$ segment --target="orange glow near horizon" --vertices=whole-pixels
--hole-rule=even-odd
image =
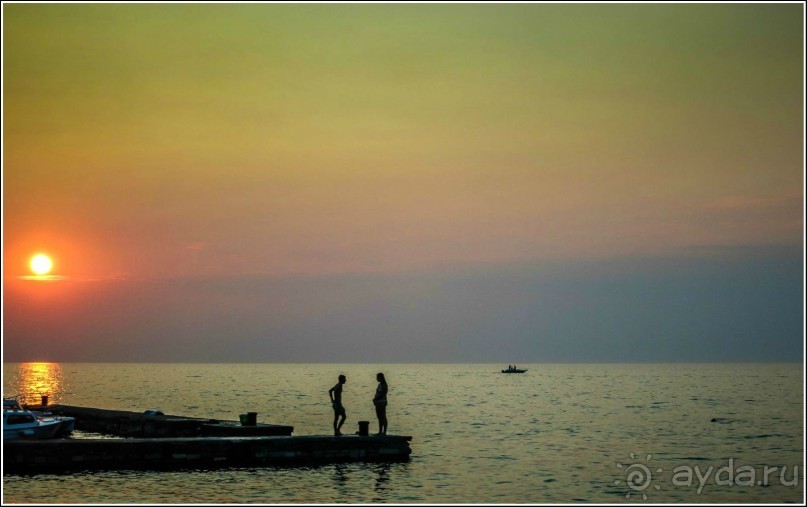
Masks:
[[[112,269],[105,259],[110,257],[99,255],[99,242],[98,235],[86,235],[81,231],[72,231],[70,235],[40,227],[31,227],[23,232],[15,233],[11,230],[9,234],[13,235],[13,239],[9,239],[4,246],[4,275],[7,281],[38,282],[87,279],[97,277],[99,272],[106,274]],[[46,274],[40,275],[32,268],[31,263],[34,257],[40,254],[45,255],[52,263],[50,270]]]
[[[28,262],[28,267],[32,274],[18,276],[17,278],[22,280],[39,281],[56,281],[65,279],[65,277],[60,275],[54,274],[52,272],[55,266],[55,263],[51,255],[40,252],[32,256]]]

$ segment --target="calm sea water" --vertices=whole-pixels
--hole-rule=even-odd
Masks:
[[[506,375],[499,372],[506,365],[132,364],[5,363],[3,371],[3,395],[26,394],[32,403],[47,393],[53,403],[139,411],[158,408],[168,414],[237,420],[240,413],[257,411],[259,422],[293,424],[295,435],[329,434],[332,414],[327,392],[341,373],[347,376],[343,397],[348,416],[345,429],[355,432],[358,420],[371,420],[371,432],[377,429],[372,402],[378,370],[384,372],[389,382],[389,433],[413,436],[411,461],[392,464],[336,464],[312,467],[203,470],[169,472],[126,471],[3,477],[3,503],[558,503],[581,502],[613,503],[654,502],[723,503],[802,502],[804,498],[804,374],[802,364],[518,364],[530,370],[526,374]]]

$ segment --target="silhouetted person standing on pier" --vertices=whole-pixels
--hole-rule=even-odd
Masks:
[[[346,419],[346,412],[342,404],[342,388],[346,381],[345,375],[339,375],[337,384],[328,391],[334,412],[334,423],[333,421],[334,433],[337,436],[342,435],[340,430]],[[341,415],[341,421],[339,419]]]
[[[383,373],[378,373],[377,376],[378,385],[373,400],[379,424],[379,431],[378,435],[386,435],[388,422],[386,414],[388,386]]]

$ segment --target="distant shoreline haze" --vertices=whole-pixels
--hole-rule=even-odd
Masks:
[[[692,362],[791,362],[804,357],[804,268],[801,251],[775,249],[762,256],[758,248],[722,255],[675,259],[649,259],[508,265],[423,272],[305,277],[228,277],[99,284],[72,284],[59,301],[43,301],[16,283],[5,286],[3,344],[5,361],[38,360],[74,362],[220,362],[413,363],[562,362],[571,363]]]

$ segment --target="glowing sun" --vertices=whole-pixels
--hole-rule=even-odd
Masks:
[[[37,254],[31,258],[29,265],[31,270],[37,275],[44,275],[48,274],[51,270],[53,266],[53,262],[47,255],[43,254]]]

